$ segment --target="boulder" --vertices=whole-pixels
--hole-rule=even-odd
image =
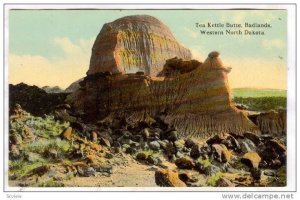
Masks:
[[[214,156],[215,159],[220,162],[225,163],[230,161],[232,157],[232,153],[228,150],[226,146],[222,144],[213,144],[212,147],[212,149]]]
[[[261,169],[255,168],[251,168],[250,171],[252,178],[256,181],[260,180],[261,178]]]
[[[278,154],[283,155],[281,154],[286,154],[286,146],[282,144],[278,141],[274,139],[267,141],[266,146],[274,148],[274,149]]]
[[[163,169],[161,169],[155,172],[155,181],[158,186],[165,187],[186,187],[186,184],[178,178],[178,173],[173,172],[169,170]]]
[[[200,157],[202,152],[201,153],[201,149],[198,145],[194,145],[191,149],[190,154],[191,158],[196,159],[198,159]]]
[[[250,140],[257,146],[260,144],[260,139],[256,134],[249,132],[245,132],[243,135],[244,137],[249,139]]]
[[[257,154],[259,153],[253,152],[249,152],[245,154],[244,154],[241,160],[241,162],[251,168],[258,168],[259,166],[260,161],[261,163],[261,157]]]
[[[73,131],[72,127],[70,127],[66,128],[61,134],[61,137],[62,139],[71,140],[72,132]]]
[[[240,140],[239,144],[240,144],[241,151],[244,153],[251,152],[256,150],[256,148],[255,144],[252,142],[253,141],[247,138],[243,138],[245,139]]]
[[[141,160],[146,160],[148,156],[146,156],[148,155],[143,152],[139,152],[136,156],[136,159]]]
[[[191,185],[191,183],[194,183],[198,181],[197,178],[196,178],[189,173],[183,172],[184,173],[180,173],[178,176],[180,180],[181,180],[188,185]]]
[[[99,140],[101,145],[104,145],[108,147],[111,147],[110,141],[107,139],[103,137],[101,137],[100,140]]]
[[[113,172],[113,167],[110,165],[106,165],[102,164],[104,165],[96,165],[92,167],[94,168],[96,172],[105,173],[112,174]]]
[[[195,165],[192,159],[191,159],[187,157],[180,157],[182,158],[178,158],[175,162],[176,166],[181,169],[192,169]]]
[[[236,185],[229,180],[223,177],[221,177],[221,178],[217,180],[215,186],[218,187],[235,187]]]
[[[160,145],[158,141],[151,141],[153,142],[149,142],[149,146],[152,150],[159,151],[160,149]]]

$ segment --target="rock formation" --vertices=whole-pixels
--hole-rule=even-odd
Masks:
[[[9,104],[10,114],[13,110],[13,107],[17,104],[21,105],[25,110],[36,116],[43,116],[44,114],[48,114],[52,112],[53,110],[57,105],[64,104],[67,94],[65,93],[48,93],[42,89],[37,87],[38,86],[30,86],[24,83],[20,83],[16,85],[10,84],[9,85]]]
[[[79,89],[80,87],[79,83],[84,80],[83,79],[83,78],[80,79],[74,82],[67,87],[64,92],[69,93],[71,93]]]
[[[280,110],[276,111],[272,110],[271,111],[265,112],[262,113],[249,115],[249,119],[253,121],[259,128],[263,134],[267,134],[275,136],[279,136],[286,135],[287,131],[287,121],[286,117],[287,115],[286,110]]]
[[[187,60],[191,56],[189,51],[178,45],[168,28],[156,19],[148,16],[131,16],[122,18],[104,26],[98,36],[94,45],[88,74],[80,84],[80,88],[69,97],[70,101],[77,110],[85,114],[86,120],[98,121],[112,115],[125,118],[130,121],[137,121],[146,120],[162,112],[166,114],[165,121],[180,130],[181,135],[192,137],[208,137],[214,134],[224,132],[233,132],[239,135],[245,131],[259,132],[258,128],[247,118],[243,112],[235,109],[227,79],[230,68],[224,67],[217,52],[211,52],[204,63],[194,60]],[[163,57],[159,60],[147,59],[159,54]],[[123,54],[122,49],[127,51],[134,48],[133,54]],[[115,37],[119,39],[112,49],[111,42]],[[137,56],[142,59],[131,61]],[[138,29],[139,34],[135,33]]]
[[[158,72],[160,72],[166,60],[177,56],[184,59],[191,59],[191,54],[189,50],[181,46],[176,40],[168,27],[156,18],[145,15],[136,15],[134,16],[129,16],[118,19],[110,23],[105,24],[97,37],[92,50],[92,54],[90,62],[90,67],[88,71],[88,75],[94,74],[100,72],[104,72],[108,71],[114,73],[120,73],[124,74],[129,73],[134,73],[142,70],[147,75],[156,76]]]

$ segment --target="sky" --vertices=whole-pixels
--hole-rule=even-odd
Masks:
[[[233,68],[229,74],[229,81],[231,88],[263,88],[286,89],[287,85],[287,10],[281,10],[9,10],[9,83],[16,84],[22,82],[32,85],[43,86],[58,86],[65,88],[75,81],[85,76],[88,69],[93,42],[104,24],[125,16],[139,14],[146,14],[157,18],[168,26],[179,43],[191,50],[194,58],[204,62],[210,51],[218,50],[224,65]],[[218,28],[209,29],[205,28],[200,29],[195,26],[196,23],[210,23],[216,23],[262,23],[270,23],[272,27],[268,29],[242,28],[242,32],[246,29],[253,30],[265,30],[265,35],[254,36],[238,35],[201,35],[199,30],[222,30]]]

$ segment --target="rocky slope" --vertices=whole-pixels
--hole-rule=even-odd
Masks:
[[[94,74],[100,72],[104,72],[108,71],[114,73],[120,73],[124,74],[129,73],[134,73],[142,70],[145,74],[155,76],[161,71],[166,60],[177,56],[184,59],[191,59],[191,54],[189,50],[181,46],[176,40],[168,27],[160,21],[152,16],[142,15],[135,15],[121,18],[114,21],[103,26],[93,46],[88,75]]]
[[[79,83],[84,80],[83,79],[83,78],[80,79],[72,83],[66,88],[64,92],[69,93],[71,93],[79,89],[80,87]]]
[[[10,112],[12,111],[13,107],[17,104],[21,105],[22,107],[34,115],[39,116],[43,116],[44,114],[48,114],[53,111],[54,107],[60,104],[64,104],[67,94],[63,93],[48,93],[44,90],[36,86],[30,86],[24,83],[20,83],[16,85],[10,84],[9,87],[9,104]]]
[[[115,187],[119,186],[126,187],[153,187],[157,186],[166,187],[211,187],[282,186],[286,186],[286,154],[285,139],[267,136],[260,137],[251,133],[246,133],[240,136],[232,134],[218,134],[206,140],[197,140],[180,137],[178,131],[162,120],[156,120],[151,123],[144,121],[136,123],[131,123],[125,118],[113,118],[97,124],[84,124],[78,119],[73,123],[55,121],[52,116],[34,117],[17,105],[10,116],[9,147],[9,185],[23,187],[33,186],[44,187]]]

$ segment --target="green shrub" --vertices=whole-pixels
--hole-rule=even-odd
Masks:
[[[206,182],[208,186],[212,186],[213,187],[215,186],[217,181],[221,178],[223,177],[223,173],[221,172],[217,172],[217,173],[209,177]]]
[[[62,123],[55,121],[54,117],[50,115],[45,115],[44,119],[41,117],[37,117],[29,115],[24,118],[17,120],[10,121],[10,132],[15,132],[19,134],[23,134],[21,133],[24,132],[26,128],[30,130],[34,135],[39,136],[45,138],[57,137],[63,130],[69,126],[69,123],[66,122]]]
[[[30,172],[36,168],[41,166],[45,164],[46,163],[41,162],[37,162],[33,163],[27,162],[23,160],[17,160],[15,161],[9,161],[9,168],[10,174],[15,174],[13,175],[17,177],[17,179],[20,179],[25,176],[30,174]]]
[[[28,151],[36,153],[43,155],[47,155],[46,154],[49,149],[54,149],[56,150],[58,155],[62,156],[67,153],[71,146],[70,142],[57,138],[55,139],[48,139],[50,140],[45,139],[41,139],[35,142],[29,144],[25,147],[25,151]]]
[[[212,164],[209,159],[203,159],[199,158],[197,161],[201,163],[204,167],[208,167],[212,165]]]
[[[61,182],[56,181],[52,180],[49,180],[44,182],[38,183],[38,185],[36,186],[41,187],[64,187],[64,184]]]

